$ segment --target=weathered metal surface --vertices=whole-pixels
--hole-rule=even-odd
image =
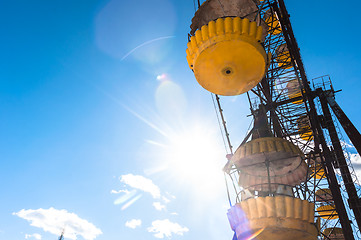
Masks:
[[[257,13],[258,9],[257,5],[257,1],[251,0],[207,0],[202,4],[196,12],[192,19],[191,30],[190,34],[193,35],[197,29],[201,29],[202,26],[207,24],[211,21],[219,18],[230,17],[238,17],[243,18],[247,17],[250,21],[256,21],[258,25],[263,27],[263,36],[267,35],[267,24],[263,21],[261,21],[260,17]]]
[[[261,197],[245,200],[231,208],[227,214],[232,228],[236,232],[238,239],[252,239],[255,237],[259,240],[287,240],[291,239],[298,240],[317,240],[317,230],[314,224],[314,204],[307,201],[296,198],[285,196],[269,197]]]

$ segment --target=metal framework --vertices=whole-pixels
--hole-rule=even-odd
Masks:
[[[274,136],[286,139],[298,146],[305,153],[310,172],[306,182],[293,188],[293,194],[299,198],[315,203],[316,212],[315,217],[321,239],[327,239],[336,227],[342,227],[344,239],[361,239],[359,229],[361,225],[361,205],[358,190],[357,179],[353,173],[353,169],[342,142],[342,137],[335,118],[337,118],[357,150],[361,154],[361,135],[335,101],[334,96],[335,92],[329,77],[325,76],[313,80],[312,84],[307,78],[297,42],[294,36],[289,17],[283,0],[267,0],[259,3],[257,14],[251,12],[252,20],[268,25],[268,34],[264,40],[264,49],[272,55],[267,73],[261,83],[247,94],[249,101],[252,115],[256,116],[257,112],[261,109],[265,109],[268,118],[269,126]],[[228,143],[231,147],[221,107],[218,96],[216,96],[217,102]],[[237,168],[228,166],[232,170],[228,171],[233,182],[238,172]],[[325,189],[330,189],[331,193],[330,198],[326,199],[320,193]],[[335,211],[326,211],[321,207],[331,204],[335,206]],[[244,144],[254,133],[254,129],[252,129],[241,144]],[[241,188],[237,193],[236,202],[240,201]],[[332,229],[327,233],[323,230]],[[227,165],[232,165],[229,161]]]
[[[361,225],[361,206],[355,184],[356,179],[351,176],[352,167],[345,157],[345,153],[329,107],[331,107],[359,153],[361,149],[361,138],[359,133],[334,100],[334,91],[331,82],[324,79],[315,79],[312,89],[307,78],[296,40],[293,33],[288,14],[283,0],[274,1],[270,0],[260,4],[258,15],[269,25],[269,33],[264,42],[264,46],[267,52],[271,52],[272,56],[269,69],[264,79],[252,92],[253,97],[249,98],[252,113],[264,105],[268,112],[269,122],[275,136],[284,138],[296,144],[303,150],[307,157],[307,161],[312,172],[307,182],[295,188],[295,195],[299,197],[315,203],[317,210],[326,203],[316,193],[319,189],[330,188],[333,198],[326,204],[334,203],[336,211],[327,216],[320,210],[316,212],[323,217],[319,227],[321,235],[326,228],[332,228],[341,225],[345,239],[351,239],[360,238],[358,229]],[[317,176],[321,173],[326,177]],[[329,238],[323,235],[324,240]],[[333,219],[338,215],[338,220]],[[319,83],[323,87],[318,87]]]
[[[59,238],[57,239],[60,240],[64,240],[64,233],[65,229],[64,228]]]

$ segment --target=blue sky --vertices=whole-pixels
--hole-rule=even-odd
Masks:
[[[67,239],[87,239],[185,239],[231,239],[232,235],[226,216],[228,206],[221,168],[226,162],[224,149],[210,95],[197,84],[185,58],[187,35],[194,11],[193,1],[160,0],[148,1],[144,0],[134,1],[125,0],[25,1],[16,0],[0,2],[1,49],[0,60],[0,147],[1,169],[0,240],[27,239],[56,239],[64,226],[54,226],[67,221],[66,234]],[[335,1],[290,1],[286,3],[309,79],[329,73],[336,89],[344,89],[337,96],[338,101],[357,128],[361,129],[360,101],[361,61],[359,1],[349,1],[348,5]],[[246,133],[251,120],[246,117],[249,108],[245,96],[221,98],[233,145],[237,146]],[[47,216],[59,216],[58,222],[52,223]],[[80,223],[78,231],[73,224]]]

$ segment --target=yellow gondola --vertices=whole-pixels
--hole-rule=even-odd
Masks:
[[[325,205],[317,208],[317,211],[320,217],[326,219],[337,219],[339,218],[336,210],[335,205]]]
[[[228,17],[224,19],[219,17],[216,21],[211,21],[195,32],[195,36],[191,36],[186,52],[189,66],[194,72],[196,79],[201,86],[207,90],[213,93],[226,96],[237,95],[247,92],[258,84],[262,79],[266,71],[268,60],[267,54],[261,44],[262,34],[262,26],[257,26],[256,22],[251,22],[246,18],[242,19],[238,17],[234,18]]]
[[[273,14],[272,16],[266,17],[265,22],[268,25],[269,29],[269,33],[275,35],[280,34],[282,31],[280,23],[276,15],[277,14]],[[266,13],[266,15],[270,15],[270,13]]]
[[[326,228],[323,232],[323,234],[327,236],[327,239],[334,240],[342,240],[346,239],[344,237],[342,228],[338,228],[337,227],[333,228]]]
[[[313,139],[313,133],[311,127],[309,123],[308,117],[304,116],[301,116],[301,117],[297,119],[298,126],[300,138],[306,141],[314,140]]]
[[[282,185],[293,186],[299,184],[307,179],[308,168],[304,160],[304,155],[298,147],[285,139],[273,137],[264,137],[260,138],[254,139],[238,147],[231,160],[240,172],[239,177],[239,185],[248,189],[260,191],[275,191],[280,183]],[[269,165],[266,164],[267,161]]]
[[[277,55],[276,59],[278,63],[278,66],[284,69],[290,69],[292,66],[292,61],[291,56],[286,44],[283,44],[279,46],[276,51],[276,55]]]
[[[288,82],[286,86],[288,93],[288,98],[290,99],[302,96],[301,89],[301,87],[297,79],[293,79]],[[292,101],[292,103],[297,104],[301,104],[303,103],[303,99],[298,99],[300,100],[296,100]]]
[[[321,164],[317,164],[314,168],[312,165],[311,170],[313,173],[315,178],[318,179],[322,179],[326,178],[325,172],[324,169]]]
[[[315,194],[316,196],[316,201],[321,202],[329,202],[333,201],[333,199],[332,194],[330,189],[326,188],[325,189],[321,189],[317,190]]]

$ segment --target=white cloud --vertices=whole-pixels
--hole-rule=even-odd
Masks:
[[[163,205],[159,202],[153,202],[153,205],[156,210],[160,211],[165,210],[165,205]]]
[[[184,232],[188,232],[190,230],[186,227],[183,227],[178,224],[179,223],[174,223],[167,219],[163,219],[165,220],[156,220],[152,222],[152,226],[148,228],[147,227],[148,232],[156,233],[153,235],[157,238],[162,238],[166,237],[170,238],[172,235],[173,234],[179,235],[183,235]]]
[[[163,196],[162,197],[162,198],[165,203],[169,203],[171,201],[169,199]]]
[[[119,191],[115,190],[111,190],[111,194],[116,194],[123,193],[128,194],[131,192],[129,191],[125,189],[126,190],[117,190]]]
[[[359,182],[361,179],[361,158],[359,154],[350,154],[350,160],[355,171],[356,176]],[[356,180],[355,178],[354,180]]]
[[[142,191],[150,193],[153,197],[154,198],[160,198],[161,196],[159,187],[154,184],[151,180],[139,175],[127,174],[128,175],[123,175],[120,177],[120,181],[136,189],[142,190]]]
[[[25,239],[34,238],[34,239],[41,240],[42,238],[42,236],[40,234],[36,233],[32,234],[25,234]]]
[[[354,163],[361,164],[361,158],[359,154],[350,154],[350,159],[352,163]]]
[[[142,222],[140,219],[133,219],[131,220],[126,222],[125,225],[126,227],[134,229],[137,227],[141,226]]]
[[[94,239],[103,232],[91,223],[86,220],[79,217],[74,213],[71,213],[64,209],[62,210],[58,210],[53,208],[45,209],[40,208],[35,210],[30,209],[28,210],[23,209],[13,214],[30,222],[30,225],[36,227],[43,229],[45,232],[49,232],[58,236],[62,231],[65,226],[65,232],[64,237],[71,239],[76,240],[78,235],[82,236],[86,240],[92,240]]]
[[[346,146],[348,148],[354,148],[352,149],[356,148],[351,144],[344,141],[340,140],[340,142],[342,146]]]
[[[176,197],[168,192],[165,193],[171,198],[174,199],[176,199]]]

